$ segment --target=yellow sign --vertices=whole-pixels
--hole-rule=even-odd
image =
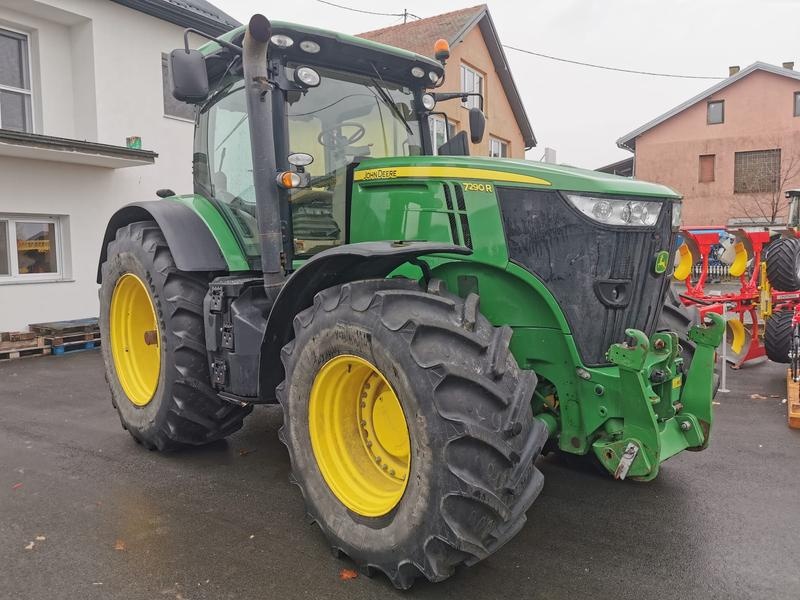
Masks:
[[[410,166],[401,166],[359,170],[354,172],[354,181],[364,181],[394,179],[399,178],[437,178],[487,180],[496,182],[523,183],[547,186],[552,185],[549,181],[533,176],[487,169],[479,169],[467,167]]]
[[[44,240],[17,240],[17,249],[19,252],[34,251],[45,253],[50,251],[50,241],[46,239]]]
[[[682,376],[679,375],[672,379],[672,387],[673,389],[681,387],[682,383]]]

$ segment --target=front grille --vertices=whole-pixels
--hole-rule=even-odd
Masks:
[[[669,277],[653,273],[654,257],[660,250],[670,250],[671,203],[665,202],[656,226],[651,229],[604,227],[582,215],[558,192],[513,188],[497,188],[510,259],[527,269],[545,283],[563,310],[584,364],[591,366],[608,365],[605,355],[610,345],[624,340],[626,328],[638,328],[651,335],[656,327]]]

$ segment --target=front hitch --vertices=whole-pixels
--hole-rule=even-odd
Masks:
[[[660,463],[683,450],[701,450],[707,447],[711,429],[715,352],[722,340],[726,322],[720,315],[709,313],[710,324],[694,326],[689,332],[689,339],[696,343],[696,348],[688,373],[683,373],[683,362],[679,355],[680,348],[677,334],[670,332],[656,333],[649,340],[643,332],[633,329],[625,330],[631,342],[612,345],[607,354],[608,360],[619,367],[623,427],[616,435],[599,439],[593,443],[593,450],[604,467],[618,479],[630,477],[641,480],[652,480],[658,473]]]

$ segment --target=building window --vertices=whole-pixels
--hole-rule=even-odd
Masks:
[[[28,36],[0,28],[0,128],[30,133],[33,129],[32,120],[32,99]]]
[[[0,283],[14,281],[54,280],[62,278],[63,270],[61,250],[60,246],[62,237],[61,220],[57,218],[47,218],[36,216],[0,216]]]
[[[698,181],[701,183],[707,183],[715,181],[715,155],[711,154],[707,155],[699,155],[699,176]]]
[[[489,157],[500,157],[505,158],[509,156],[508,149],[508,142],[498,139],[499,138],[490,137],[490,142]]]
[[[162,66],[161,64],[162,76],[163,104],[164,114],[166,116],[194,121],[194,106],[178,100],[172,95],[172,87],[168,64],[168,55],[162,52]]]
[[[724,122],[724,100],[718,101],[709,101],[707,104],[707,124],[720,124]]]
[[[438,149],[456,134],[456,127],[454,123],[440,114],[434,114],[429,116],[429,124],[434,156],[438,154]]]
[[[800,92],[795,92],[794,95],[794,111],[793,113],[795,117],[796,117],[800,116]]]
[[[757,151],[739,152],[735,153],[734,176],[734,193],[754,193],[775,192],[779,186],[781,159],[781,149],[770,149]]]
[[[461,93],[477,93],[483,95],[483,75],[468,66],[461,64]],[[461,106],[468,108],[480,108],[481,104],[479,96],[468,96]]]

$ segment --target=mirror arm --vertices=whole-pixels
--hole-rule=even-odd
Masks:
[[[184,31],[184,38],[185,50],[188,54],[190,48],[188,39],[189,33],[193,33],[211,41],[213,41],[228,49],[241,55],[243,51],[241,47],[235,45],[229,42],[219,39],[194,28],[186,28]]]
[[[482,93],[472,92],[435,92],[431,94],[437,102],[460,98],[465,102],[467,97],[476,96],[479,98],[479,107],[482,113],[483,112],[484,104],[484,99]]]

